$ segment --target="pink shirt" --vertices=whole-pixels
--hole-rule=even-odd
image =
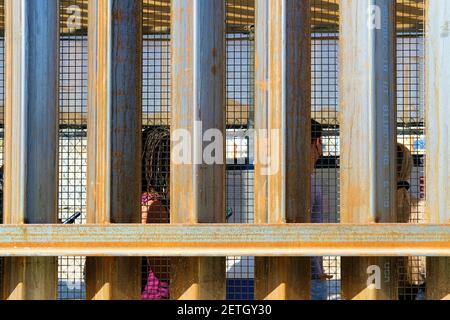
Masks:
[[[169,298],[169,287],[168,283],[160,281],[156,276],[149,265],[148,270],[148,276],[146,285],[143,292],[141,294],[141,300],[161,300]],[[161,196],[156,193],[146,193],[148,192],[142,194],[141,199],[141,206],[147,206],[150,201],[154,201],[161,200]]]
[[[163,300],[169,298],[169,286],[166,282],[161,282],[155,275],[149,266],[149,270],[147,283],[141,295],[141,300]]]

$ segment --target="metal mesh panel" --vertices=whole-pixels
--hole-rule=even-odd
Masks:
[[[227,57],[227,152],[227,213],[229,223],[253,223],[253,167],[250,159],[251,141],[245,136],[251,125],[253,114],[253,41],[250,25],[243,26],[232,23],[238,12],[228,12]],[[153,1],[144,1],[144,29],[143,120],[144,129],[143,140],[143,192],[150,192],[152,188],[159,194],[164,189],[168,189],[168,178],[165,183],[157,182],[149,182],[149,176],[164,167],[169,159],[169,149],[165,147],[167,136],[163,133],[164,139],[158,141],[163,150],[156,162],[149,162],[149,152],[158,142],[155,137],[168,130],[170,125],[170,38],[167,21],[170,10],[167,2]],[[253,299],[253,258],[230,257],[227,262],[228,288],[228,298]],[[154,272],[161,282],[168,283],[170,266],[169,259],[144,259],[143,278],[143,289],[145,294],[149,276]],[[151,222],[168,223],[169,202],[166,194],[163,201],[163,206],[153,210]],[[161,3],[165,9],[158,11],[146,9]],[[234,6],[247,3],[236,0],[226,2]]]
[[[253,192],[253,141],[246,133],[253,128],[254,92],[254,64],[253,19],[246,16],[243,9],[252,9],[247,0],[228,0],[234,9],[229,6],[227,14],[227,81],[226,85],[227,95],[227,173],[226,188],[227,218],[229,223],[254,223]],[[63,0],[61,5],[60,80],[60,114],[59,217],[63,223],[80,212],[74,223],[84,223],[86,207],[86,142],[87,44],[86,29],[76,27],[79,14],[82,22],[87,20],[87,1]],[[170,153],[167,133],[170,127],[170,1],[144,0],[143,101],[143,177],[143,207],[149,207],[149,201],[158,202],[148,213],[147,222],[168,224],[170,203],[168,198],[169,178],[168,166]],[[337,8],[337,1],[312,0],[313,35],[312,46],[312,118],[321,124],[322,134],[321,141],[323,154],[317,162],[312,188],[320,188],[323,215],[319,222],[339,222],[339,161],[338,84],[338,14],[323,15],[318,9]],[[411,0],[397,0],[405,18],[399,22],[397,49],[398,140],[411,152],[413,162],[409,184],[410,206],[398,222],[419,223],[424,221],[425,181],[424,165],[425,159],[424,134],[425,130],[423,92],[424,54],[423,24],[405,23],[409,17],[423,15],[423,1]],[[227,299],[253,299],[254,258],[228,257],[227,262]],[[60,299],[85,299],[85,293],[83,276],[84,258],[59,257],[58,294]],[[398,287],[400,299],[410,300],[422,298],[425,287],[425,258],[401,258],[399,265],[399,282]],[[144,259],[142,292],[148,290],[149,276],[155,275],[162,283],[169,283],[170,260],[165,258]],[[325,299],[340,299],[340,257],[323,257],[324,273],[333,276],[326,282]],[[0,35],[0,119],[3,120],[4,90],[4,40]],[[0,164],[3,164],[3,123],[0,127]],[[0,12],[4,2],[0,0]],[[149,7],[161,8],[155,11]]]
[[[338,42],[337,13],[335,19],[323,16],[319,11],[324,9],[324,2],[313,0],[311,4],[312,32],[312,41],[311,45],[312,51],[311,63],[312,77],[312,119],[318,123],[312,126],[312,152],[317,156],[316,168],[312,177],[312,204],[313,208],[312,219],[314,223],[340,223],[339,208],[339,153],[338,96]],[[312,300],[331,300],[340,299],[341,294],[340,283],[340,257],[313,257],[312,262],[312,281],[311,286]],[[331,278],[327,280],[317,279],[322,273],[327,275]],[[315,151],[321,148],[322,156]],[[321,142],[317,142],[320,137]]]
[[[410,193],[412,201],[408,221],[417,222],[423,219],[424,199],[425,195],[424,190],[425,180],[423,166],[424,161],[423,95],[423,28],[420,24],[408,25],[398,23],[399,31],[397,54],[398,58],[397,77],[399,142],[405,145],[412,153],[414,160],[410,181],[411,187]],[[316,24],[313,43],[313,117],[324,125],[324,135],[322,141],[324,145],[324,157],[319,163],[316,173],[322,189],[322,199],[324,203],[324,222],[339,222],[339,203],[338,190],[339,182],[338,165],[335,156],[339,156],[339,147],[338,132],[332,133],[337,127],[337,76],[338,67],[337,62],[337,40],[333,40],[335,34],[326,32],[326,28],[322,26],[318,29],[320,18],[314,16],[316,11],[313,7],[313,20]],[[400,298],[406,298],[422,288],[411,284],[407,279],[417,279],[423,277],[417,274],[423,271],[424,258],[403,259],[399,267],[400,278],[399,289]],[[324,258],[324,268],[336,278],[328,281],[328,299],[339,298],[339,258]],[[416,1],[399,1],[400,5],[409,5],[402,7],[402,15],[408,15],[416,16],[422,12],[423,4]],[[319,2],[313,2],[313,6],[319,5]],[[332,208],[327,214],[327,208]],[[412,282],[421,282],[419,279]]]
[[[78,224],[85,223],[86,215],[86,177],[87,155],[86,121],[87,111],[87,39],[86,30],[82,28],[81,21],[87,19],[87,1],[73,1],[61,1],[60,8],[60,30],[61,34],[60,41],[60,122],[59,145],[59,218],[62,223],[74,223]],[[83,274],[85,257],[59,257],[58,280],[58,299],[85,299],[85,287]]]
[[[425,133],[424,108],[424,28],[422,23],[405,25],[399,23],[397,33],[397,112],[398,142],[403,145],[399,147],[397,168],[399,188],[397,192],[398,200],[398,223],[425,223],[424,213],[425,209]],[[426,264],[425,257],[399,258],[398,269],[399,280],[398,287],[399,300],[405,300],[424,299]],[[424,1],[397,0],[398,7],[402,9],[402,17],[424,17]],[[403,181],[409,182],[409,186],[403,183]]]
[[[227,5],[226,66],[226,110],[227,128],[226,149],[227,163],[226,186],[226,214],[228,223],[254,223],[254,190],[253,137],[248,133],[248,129],[253,129],[254,115],[254,38],[253,33],[254,19],[250,18],[245,25],[235,21],[243,21],[245,10],[237,9],[248,6],[248,1],[236,0],[229,0]],[[227,257],[227,300],[249,300],[254,299],[254,257]]]
[[[323,156],[316,165],[314,184],[320,186],[322,198],[323,218],[322,222],[339,223],[339,162],[338,87],[338,20],[323,16],[319,11],[325,2],[313,0],[312,5],[313,32],[312,49],[312,117],[322,124],[323,134],[322,138],[323,150]],[[407,18],[399,19],[398,26],[397,54],[398,140],[410,150],[413,158],[413,165],[409,182],[411,186],[409,194],[411,201],[408,218],[398,222],[418,222],[423,221],[425,194],[424,155],[424,145],[423,60],[423,25],[419,23],[410,23],[408,17],[423,18],[423,1],[398,0],[400,11],[397,16]],[[406,258],[400,259],[399,270],[399,291],[400,299],[411,299],[419,291],[423,292],[424,267],[425,263],[424,258]],[[336,257],[324,257],[323,263],[325,273],[334,277],[327,282],[327,299],[340,299],[340,259]],[[339,4],[335,3],[336,9]]]
[[[169,223],[170,201],[169,197],[170,167],[170,98],[171,94],[170,65],[170,35],[168,26],[170,25],[170,1],[154,1],[144,0],[143,17],[144,29],[143,52],[143,130],[142,171],[143,175],[142,184],[142,205],[143,221],[150,223]],[[142,299],[157,300],[169,298],[168,288],[170,279],[170,258],[151,258],[143,258],[142,279]],[[150,10],[150,7],[161,6],[158,10]]]

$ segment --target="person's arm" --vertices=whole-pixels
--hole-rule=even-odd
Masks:
[[[148,206],[146,205],[142,205],[141,208],[142,215],[141,218],[141,222],[142,224],[146,224],[147,223],[148,215]]]

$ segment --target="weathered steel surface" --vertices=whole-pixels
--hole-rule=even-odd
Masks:
[[[4,222],[9,224],[16,223],[52,223],[57,221],[57,180],[58,102],[59,62],[58,13],[58,2],[47,0],[30,1],[20,0],[18,1],[7,1],[6,6],[7,21],[6,44],[6,91],[5,171]]]
[[[269,108],[269,13],[269,1],[263,0],[259,0],[254,3],[256,12],[255,19],[255,103],[257,107],[254,113],[255,131],[262,130],[268,130]],[[264,170],[268,168],[267,164],[263,165],[260,153],[267,154],[268,150],[267,142],[255,138],[255,153],[256,157],[254,175],[254,193],[255,223],[267,223],[269,218],[268,215],[268,175],[264,174]]]
[[[256,151],[255,176],[255,219],[257,223],[300,223],[310,221],[311,131],[310,121],[311,117],[311,40],[310,1],[284,0],[280,1],[258,0],[256,4],[256,53],[255,96],[257,108],[255,114]],[[299,258],[257,258],[256,263],[256,295],[258,299],[309,299],[310,264],[309,259]]]
[[[217,129],[225,136],[225,62],[224,3],[220,0],[175,0],[172,4],[172,74],[172,131],[174,140],[178,135],[179,130],[186,130],[192,139],[189,143],[191,157],[182,164],[171,162],[171,221],[178,223],[205,223],[224,222],[225,216],[225,164],[206,164],[203,158],[203,150],[211,142],[203,142],[203,134],[210,129]],[[221,152],[225,155],[225,141],[223,141]],[[180,145],[177,140],[172,146]],[[201,126],[195,124],[201,122]]]
[[[104,224],[117,223],[137,223],[141,221],[140,205],[141,179],[140,155],[141,147],[142,73],[142,1],[96,0],[89,2],[88,106],[88,155],[87,218],[90,223]],[[141,282],[140,258],[119,258],[115,259],[98,258],[87,261],[87,298],[92,299],[139,299]]]
[[[345,222],[358,223],[391,222],[395,221],[395,198],[396,182],[395,161],[396,157],[395,132],[396,117],[395,72],[395,35],[393,21],[393,2],[384,0],[362,0],[360,1],[346,1],[341,4],[340,67],[341,145],[341,220]],[[370,5],[380,5],[381,29],[368,29],[368,10]]]
[[[185,130],[191,139],[188,144],[191,157],[182,163],[174,161],[173,155],[177,152],[172,151],[171,164],[170,200],[171,204],[171,223],[218,223],[225,222],[225,158],[221,163],[207,164],[202,157],[207,143],[203,141],[204,133],[211,129],[219,130],[222,134],[221,149],[215,152],[225,155],[225,62],[225,2],[221,0],[173,0],[171,21],[172,39],[171,43],[172,53],[172,117],[172,139],[178,139],[180,130]],[[225,258],[178,258],[171,261],[171,299],[226,299]],[[171,150],[175,150],[175,145],[180,145],[180,141],[173,141]]]
[[[238,256],[318,256],[322,255],[345,256],[450,256],[450,225],[371,224],[367,225],[347,224],[323,224],[251,225],[216,224],[194,225],[149,225],[114,224],[105,226],[93,225],[4,225],[0,227],[0,255],[35,256],[72,255],[105,256]]]
[[[450,257],[428,257],[427,260],[427,289],[426,294],[428,300],[450,300],[450,282],[449,278],[450,262]]]
[[[88,89],[88,200],[88,221],[92,223],[136,223],[141,221],[140,213],[141,173],[140,161],[141,139],[142,79],[142,7],[140,2],[98,0],[89,2],[90,14]]]
[[[255,298],[258,300],[308,300],[310,297],[310,283],[311,259],[306,257],[255,257]]]
[[[340,2],[340,38],[339,42],[340,58],[340,97],[341,167],[340,171],[341,193],[341,221],[345,223],[381,223],[396,222],[396,119],[395,16],[395,2],[390,0],[350,0]],[[351,259],[342,259],[343,294],[346,299],[396,299],[396,275],[395,259]],[[383,274],[390,274],[388,281],[383,281],[381,291],[367,286],[367,268],[372,265],[380,266]]]
[[[426,190],[427,194],[426,205],[427,220],[432,223],[450,223],[450,116],[450,92],[449,88],[450,82],[450,33],[449,29],[450,1],[427,0],[426,47],[425,62],[426,78],[426,135],[427,141],[426,146],[427,150],[426,171]],[[450,299],[450,258],[437,259],[428,259],[427,266],[427,295],[429,299]]]
[[[86,271],[85,275],[86,287],[86,295],[87,299],[98,300],[139,300],[140,298],[142,268],[141,267],[141,257],[109,257],[99,257],[93,258],[89,257],[86,261]]]
[[[170,0],[143,0],[144,4],[144,34],[158,34],[170,32]],[[255,13],[255,0],[227,0],[227,26],[228,32],[238,32],[253,24]],[[339,4],[340,0],[315,0],[311,9],[315,12],[312,23],[315,29],[319,31],[324,30],[330,30],[334,31],[338,29],[339,15]],[[424,23],[423,14],[424,1],[402,1],[397,3],[398,10],[397,21],[398,29],[406,32],[411,30],[415,31],[422,27]],[[72,5],[78,5],[82,11],[82,30],[68,30],[66,23],[62,24],[63,32],[66,33],[74,32],[81,33],[86,33],[87,19],[86,13],[88,0],[61,0],[62,9]],[[65,10],[61,10],[62,21],[65,21],[72,11]],[[3,24],[2,17],[0,14],[0,31],[2,30]],[[0,13],[2,9],[0,2]]]
[[[50,0],[11,0],[6,2],[6,82],[5,96],[6,100],[5,117],[5,173],[4,220],[5,224],[44,223],[57,223],[58,166],[57,157],[58,111],[59,52],[58,13],[58,1]],[[5,299],[55,299],[57,294],[57,262],[55,258],[7,258],[5,262],[5,273],[3,293]]]
[[[274,223],[281,210],[282,220],[288,223],[302,223],[310,221],[311,202],[310,192],[311,162],[310,158],[311,144],[311,66],[310,1],[283,0],[280,5],[276,2],[270,1],[271,12],[280,18],[275,19],[271,14],[269,21],[276,26],[270,27],[269,66],[270,81],[269,104],[269,129],[281,129],[281,168],[280,173],[269,177],[275,179],[274,183],[269,183],[269,222]],[[273,198],[273,194],[281,195],[281,198]],[[272,212],[276,213],[272,219]],[[270,145],[271,150],[274,145]]]
[[[226,293],[226,288],[225,255],[208,255],[192,254],[190,258],[178,256],[172,258],[170,275],[171,279],[171,299],[186,300],[221,300],[225,299]],[[172,267],[175,264],[175,268]]]

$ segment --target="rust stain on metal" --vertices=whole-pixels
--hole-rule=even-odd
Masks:
[[[142,108],[142,1],[95,0],[89,1],[88,80],[88,133],[87,218],[89,223],[105,224],[124,223],[138,223],[141,219],[140,207],[141,179],[140,164]],[[139,277],[135,275],[140,265],[140,259],[96,259],[88,259],[86,266],[87,282],[87,294],[89,298],[105,299],[138,298],[140,293]],[[119,278],[114,269],[127,271],[121,273],[122,279],[130,279],[127,284]]]
[[[223,0],[200,1],[196,0],[172,0],[172,7],[171,36],[172,58],[172,130],[186,129],[194,140],[191,149],[194,155],[198,150],[203,154],[203,141],[198,142],[196,135],[201,135],[200,140],[207,129],[218,129],[225,135],[225,60],[225,4]],[[171,168],[171,215],[171,223],[223,223],[225,219],[225,165],[207,165],[199,164],[192,158],[188,164],[176,164],[172,157]],[[171,261],[171,283],[175,284],[171,290],[171,296],[176,299],[200,299],[225,298],[225,258],[181,258]],[[196,127],[201,122],[202,132],[197,132]]]
[[[5,255],[25,253],[29,255],[60,254],[66,250],[66,254],[75,255],[116,255],[135,256],[150,255],[173,256],[212,256],[245,255],[268,256],[309,256],[322,255],[361,256],[450,255],[450,226],[390,224],[386,225],[346,225],[342,224],[324,225],[311,224],[279,225],[201,225],[116,225],[102,226],[86,225],[73,227],[56,225],[42,226],[35,225],[23,226],[0,226],[0,253]]]

